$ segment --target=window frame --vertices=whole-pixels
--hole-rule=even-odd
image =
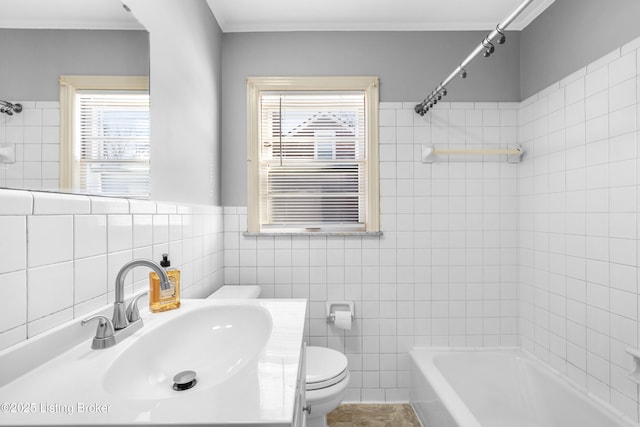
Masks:
[[[117,76],[95,75],[63,75],[59,77],[60,115],[60,169],[59,186],[62,191],[80,191],[78,174],[75,170],[74,149],[77,142],[75,134],[75,112],[77,107],[76,98],[77,93],[84,90],[145,91],[149,92],[149,76]]]
[[[260,220],[259,165],[260,143],[259,139],[260,119],[260,101],[262,92],[281,91],[363,91],[365,95],[365,126],[367,134],[367,218],[364,231],[354,232],[293,230],[285,232],[276,232],[275,234],[294,234],[298,235],[315,234],[380,234],[379,159],[379,80],[377,76],[303,76],[301,77],[248,77],[247,83],[247,232],[254,234],[273,234],[275,233],[262,231]]]

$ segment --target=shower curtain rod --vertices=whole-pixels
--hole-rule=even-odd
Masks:
[[[503,44],[506,40],[504,30],[535,0],[526,0],[500,23],[483,40],[460,64],[448,77],[444,80],[420,103],[415,106],[415,112],[423,117],[442,97],[447,95],[446,87],[459,73],[462,78],[467,78],[467,73],[465,67],[483,51],[483,56],[488,57],[494,52],[495,48],[493,43],[494,39],[498,38],[498,44]]]

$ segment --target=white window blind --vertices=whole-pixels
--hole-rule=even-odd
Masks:
[[[259,162],[259,188],[260,222],[263,231],[279,231],[313,229],[345,231],[364,231],[367,218],[367,139],[365,121],[365,95],[363,91],[349,92],[305,92],[292,91],[288,92],[262,92],[260,97]]]
[[[74,150],[78,184],[82,190],[90,194],[148,198],[150,193],[150,183],[149,168],[150,146],[149,97],[148,92],[136,91],[78,91],[76,97],[75,130],[76,134]]]

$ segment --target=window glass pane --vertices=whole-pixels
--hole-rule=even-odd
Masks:
[[[76,130],[78,143],[75,147],[75,158],[79,172],[80,186],[83,191],[93,194],[134,197],[148,197],[150,190],[149,163],[150,153],[149,100],[148,92],[140,92],[102,91],[98,92],[80,91],[77,96]]]
[[[274,93],[262,93],[260,108],[260,186],[261,222],[265,228],[348,227],[354,230],[363,229],[365,224],[366,176],[365,96],[363,92],[347,92],[329,93],[325,92],[305,93],[290,92]]]

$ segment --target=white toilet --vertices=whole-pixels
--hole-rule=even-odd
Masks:
[[[257,285],[224,285],[207,297],[207,299],[242,299],[246,298],[251,299],[259,298],[261,291],[261,287]]]
[[[306,352],[306,403],[310,408],[310,412],[307,416],[307,427],[327,427],[326,415],[340,404],[343,398],[350,379],[350,375],[346,356],[338,351],[322,347],[308,346]]]
[[[341,403],[350,379],[350,375],[346,356],[338,351],[322,347],[308,346],[306,350],[306,405],[310,407],[310,412],[307,416],[307,427],[327,427],[326,415],[333,410]],[[224,285],[208,297],[216,299],[229,298],[258,298],[261,293],[261,287],[257,285]]]

